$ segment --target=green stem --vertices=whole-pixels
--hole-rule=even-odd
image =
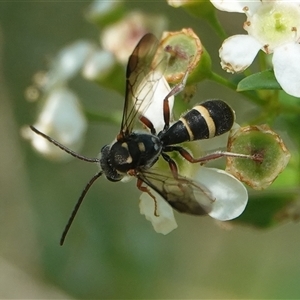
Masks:
[[[203,0],[205,1],[191,1],[190,4],[186,4],[184,7],[190,14],[196,17],[205,19],[209,24],[215,31],[221,40],[225,40],[228,36],[224,30],[222,25],[220,24],[219,20],[216,15],[216,10],[212,4],[207,0]]]
[[[228,36],[224,30],[222,25],[220,23],[218,19],[215,14],[212,14],[207,18],[206,19],[208,22],[212,27],[218,35],[221,40],[225,40]]]
[[[209,78],[207,78],[213,81],[229,88],[233,90],[236,90],[237,86],[234,83],[219,75],[217,73],[211,72],[211,74]]]

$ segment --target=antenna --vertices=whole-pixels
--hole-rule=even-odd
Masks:
[[[62,234],[60,241],[60,245],[62,246],[65,240],[67,234],[79,209],[88,191],[92,185],[103,173],[103,171],[100,171],[92,177],[85,187],[80,196],[73,210],[66,226]]]
[[[37,129],[33,126],[29,126],[32,131],[46,139],[53,144],[61,149],[74,157],[84,161],[91,162],[97,162],[97,163],[101,160],[98,158],[90,158],[80,155],[60,143],[47,135],[43,133]]]
[[[85,187],[80,196],[73,210],[66,226],[62,234],[60,241],[60,245],[63,245],[64,241],[69,230],[81,205],[88,191],[92,185],[103,173],[102,169],[101,171],[100,171],[92,177]],[[53,144],[74,157],[87,162],[93,162],[99,163],[101,159],[97,158],[89,158],[78,154],[60,143],[37,129],[33,126],[29,126],[32,131],[46,139]]]

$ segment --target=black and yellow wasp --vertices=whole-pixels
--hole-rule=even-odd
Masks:
[[[105,145],[101,150],[100,158],[88,158],[74,152],[32,126],[32,130],[63,150],[77,158],[89,162],[100,164],[100,171],[91,178],[82,192],[62,235],[60,243],[62,245],[78,210],[88,190],[99,177],[104,174],[108,180],[116,182],[127,176],[135,176],[137,180],[137,186],[141,191],[146,192],[156,201],[151,189],[155,191],[169,203],[172,207],[178,211],[190,214],[199,215],[207,214],[211,209],[211,203],[215,200],[208,189],[197,182],[180,174],[176,162],[167,154],[174,151],[178,152],[183,158],[192,163],[200,163],[223,155],[221,154],[214,154],[196,159],[185,149],[178,144],[183,142],[211,138],[227,132],[232,128],[235,118],[234,111],[224,102],[220,100],[209,100],[197,105],[181,116],[179,120],[171,125],[171,112],[168,100],[183,89],[188,72],[180,83],[174,86],[163,99],[155,99],[154,94],[156,86],[163,77],[164,70],[169,62],[166,57],[154,62],[154,58],[159,44],[155,36],[147,33],[139,42],[129,58],[126,73],[126,90],[122,121],[120,130],[115,139],[110,145]],[[163,129],[158,132],[150,119],[143,113],[153,105],[155,101],[160,101],[164,124]],[[160,156],[165,160],[168,172],[164,172],[153,167]],[[135,132],[134,127],[137,120],[150,130],[142,132]]]

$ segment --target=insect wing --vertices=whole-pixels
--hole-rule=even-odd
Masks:
[[[153,100],[153,95],[162,77],[164,81],[163,73],[167,65],[167,61],[165,58],[157,59],[155,64],[153,61],[158,45],[158,40],[153,34],[146,34],[140,41],[129,58],[126,74],[126,88],[125,99],[122,122],[121,125],[121,132],[124,137],[130,134],[137,118],[140,115],[148,108]]]
[[[163,130],[165,124],[164,117],[163,102],[165,98],[169,93],[171,89],[164,76],[162,76],[161,70],[154,70],[145,78],[145,82],[141,83],[140,87],[140,91],[136,91],[140,98],[144,100],[138,108],[138,113],[150,120],[157,133]],[[169,111],[172,112],[173,108],[174,100],[174,96],[169,96],[168,99]]]
[[[152,170],[146,171],[140,173],[137,177],[140,179],[159,194],[175,209],[180,212],[196,215],[204,215],[209,213],[212,209],[212,205],[215,200],[213,198],[210,191],[204,186],[197,182],[185,177],[178,175],[178,178],[175,178],[171,175],[166,174],[168,173],[163,173]]]

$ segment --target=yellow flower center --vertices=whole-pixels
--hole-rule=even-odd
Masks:
[[[286,43],[293,42],[298,42],[300,35],[300,5],[292,2],[263,2],[257,11],[251,16],[250,15],[245,23],[244,28],[247,32],[261,42],[266,53],[272,53],[275,48]]]

